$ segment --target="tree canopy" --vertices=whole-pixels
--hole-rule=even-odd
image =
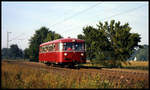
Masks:
[[[41,27],[40,29],[36,30],[35,35],[34,33],[33,37],[31,37],[29,41],[30,41],[29,45],[30,43],[29,48],[29,52],[25,54],[28,55],[29,55],[30,62],[31,61],[38,61],[39,53],[39,45],[45,42],[55,40],[63,37],[57,33],[56,33],[53,31],[52,31],[45,27]]]
[[[111,20],[109,25],[107,21],[103,23],[101,22],[98,23],[96,28],[92,26],[87,26],[83,28],[83,35],[81,34],[78,35],[78,38],[81,39],[85,40],[87,48],[87,57],[91,60],[93,59],[101,61],[106,60],[111,60],[111,62],[109,63],[102,63],[105,64],[110,64],[112,68],[113,67],[121,67],[121,62],[125,62],[128,59],[135,49],[136,48],[141,46],[137,44],[139,43],[141,38],[139,34],[137,33],[131,33],[131,28],[128,23],[126,23],[123,25],[121,25],[120,21],[116,22],[114,21],[116,20]]]

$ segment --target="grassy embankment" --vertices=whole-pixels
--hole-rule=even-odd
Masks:
[[[138,82],[131,87],[125,86],[125,84],[120,82],[116,83],[110,82],[107,79],[102,81],[100,80],[101,76],[96,73],[91,74],[85,73],[79,74],[79,72],[75,70],[72,70],[70,74],[70,72],[68,73],[64,72],[60,74],[42,69],[33,68],[31,67],[27,67],[15,64],[5,63],[7,62],[2,62],[2,67],[1,80],[1,87],[4,88],[144,88],[143,84]]]
[[[122,65],[123,67],[122,67],[123,69],[135,69],[135,70],[149,70],[149,62],[148,61],[129,61],[129,63],[128,62],[126,64],[122,63]],[[89,67],[105,67],[105,66],[103,66],[102,64],[100,64],[100,62],[95,62],[93,64],[91,62],[89,62],[85,64],[81,64],[81,66],[89,66]],[[129,64],[130,63],[130,64]]]

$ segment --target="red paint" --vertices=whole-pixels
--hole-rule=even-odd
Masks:
[[[78,63],[86,63],[86,59],[85,50],[84,51],[82,47],[82,50],[77,51],[73,50],[72,51],[70,47],[69,51],[67,48],[67,51],[60,50],[60,48],[59,44],[61,43],[65,43],[69,42],[74,43],[84,43],[84,40],[77,39],[73,38],[62,38],[64,39],[60,39],[44,43],[40,45],[40,47],[47,46],[45,45],[55,44],[55,48],[54,46],[55,51],[48,52],[44,52],[44,53],[39,52],[39,61],[47,61],[51,63],[68,63],[66,62],[71,63],[75,63],[73,62]]]

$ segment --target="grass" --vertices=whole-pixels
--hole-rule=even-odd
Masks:
[[[122,63],[123,68],[122,66],[122,68],[126,69],[130,69],[143,70],[149,70],[149,62],[147,61],[129,61],[130,64],[129,65],[127,61],[127,64]],[[78,66],[83,66],[96,67],[107,67],[103,65],[99,62],[93,63],[93,64],[90,62],[89,62],[85,64],[81,64]]]
[[[147,61],[130,61],[131,64],[126,64],[128,65],[122,64],[124,66],[122,67],[128,69],[132,69],[145,70],[149,70],[149,62]]]
[[[23,66],[15,64],[5,63],[7,62],[2,62],[2,71],[1,78],[2,76],[1,83],[1,87],[4,88],[41,88],[131,88],[129,87],[124,85],[121,81],[116,83],[112,82],[111,82],[107,79],[103,80],[99,80],[102,78],[99,74],[95,73],[89,74],[91,73],[82,73],[74,70],[70,72],[60,72],[62,73],[49,71],[43,69],[39,69],[30,67]],[[132,88],[143,88],[146,86],[143,86],[143,82],[138,82],[132,86],[136,86]]]
[[[2,88],[96,88],[98,87],[97,83],[99,78],[98,76],[94,77],[89,76],[87,77],[86,78],[84,73],[83,76],[83,77],[78,75],[78,72],[73,72],[66,76],[65,72],[60,75],[55,73],[49,72],[42,70],[35,69],[26,67],[21,67],[17,65],[5,64],[3,62],[2,71]]]

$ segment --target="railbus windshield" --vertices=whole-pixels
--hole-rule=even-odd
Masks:
[[[64,43],[61,43],[62,46],[60,46],[61,48],[59,49],[63,49],[60,51],[84,51],[85,49],[85,44],[82,42],[68,42]]]

